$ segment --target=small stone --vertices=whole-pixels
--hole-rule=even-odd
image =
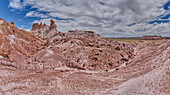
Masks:
[[[112,66],[112,63],[111,62],[107,63],[111,66]]]
[[[93,59],[98,60],[98,57],[94,56]]]
[[[116,71],[120,69],[119,68],[115,68]]]
[[[120,51],[120,47],[117,46],[115,49],[119,51]]]
[[[91,53],[88,57],[89,58],[93,57],[92,56]]]
[[[123,54],[119,54],[123,57],[125,56]]]
[[[90,43],[87,45],[91,46],[94,46],[94,43]]]
[[[101,44],[101,46],[105,46],[105,44]]]
[[[112,45],[111,44],[107,44],[107,46],[111,47]]]
[[[104,52],[101,50],[99,50],[99,52]]]
[[[124,58],[122,58],[121,61],[128,61],[130,59]]]
[[[99,55],[98,51],[97,53],[96,51],[96,55]]]

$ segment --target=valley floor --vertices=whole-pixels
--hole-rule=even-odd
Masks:
[[[155,43],[142,43],[137,46],[135,51],[136,55],[134,59],[130,60],[129,64],[127,66],[123,66],[117,70],[110,71],[106,72],[98,72],[88,71],[73,69],[67,67],[52,69],[15,69],[11,67],[2,65],[0,67],[0,93],[3,95],[15,94],[20,95],[29,95],[27,94],[36,95],[92,95],[170,95],[170,40],[163,40],[159,41],[155,41]]]

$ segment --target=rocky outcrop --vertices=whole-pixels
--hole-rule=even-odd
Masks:
[[[57,25],[56,25],[54,20],[50,20],[50,26],[49,26],[44,23],[43,25],[42,22],[40,24],[36,23],[33,24],[32,29],[33,30],[37,30],[43,28],[47,28],[48,27],[50,29],[57,29]]]
[[[11,24],[14,25],[16,24],[12,21]]]
[[[31,32],[36,35],[42,37],[40,38],[49,39],[58,33],[57,28],[57,24],[56,26],[55,21],[51,20],[50,19],[51,24],[50,22],[50,26],[49,26],[45,24],[39,23],[41,24],[35,23],[33,24]]]
[[[50,20],[50,28],[52,28],[57,29],[57,25],[56,25],[54,20]]]

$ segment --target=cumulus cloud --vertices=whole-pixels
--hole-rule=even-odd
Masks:
[[[10,6],[14,8],[18,8],[14,6],[11,5],[13,4],[25,6],[30,6],[37,9],[36,11],[31,11],[26,14],[27,17],[37,17],[42,18],[38,21],[33,21],[36,22],[42,22],[49,23],[49,19],[53,19],[57,22],[59,30],[61,31],[65,31],[77,29],[82,30],[92,30],[103,35],[104,36],[138,36],[145,34],[152,34],[156,33],[157,34],[156,30],[157,28],[160,32],[162,31],[166,31],[167,27],[169,27],[169,23],[165,24],[159,24],[153,25],[146,22],[157,20],[158,19],[157,17],[161,15],[166,13],[167,11],[163,9],[163,4],[164,4],[169,1],[167,0],[21,0],[23,1],[21,4],[20,0],[12,0]],[[130,26],[127,25],[135,23],[137,24]],[[43,14],[40,12],[45,12],[48,14]],[[161,27],[162,30],[158,29],[157,27]],[[56,17],[60,19],[55,19]]]

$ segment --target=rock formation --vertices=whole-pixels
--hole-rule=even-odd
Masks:
[[[56,29],[57,27],[57,25],[56,25],[54,20],[50,20],[50,28],[52,28]]]
[[[33,24],[31,32],[36,35],[40,36],[42,38],[47,39],[52,37],[58,33],[57,28],[57,24],[56,26],[55,21],[51,20],[50,19],[51,24],[50,22],[50,26],[49,26],[45,24],[39,23],[41,24],[35,23]]]
[[[12,21],[11,24],[14,25],[16,24]]]

